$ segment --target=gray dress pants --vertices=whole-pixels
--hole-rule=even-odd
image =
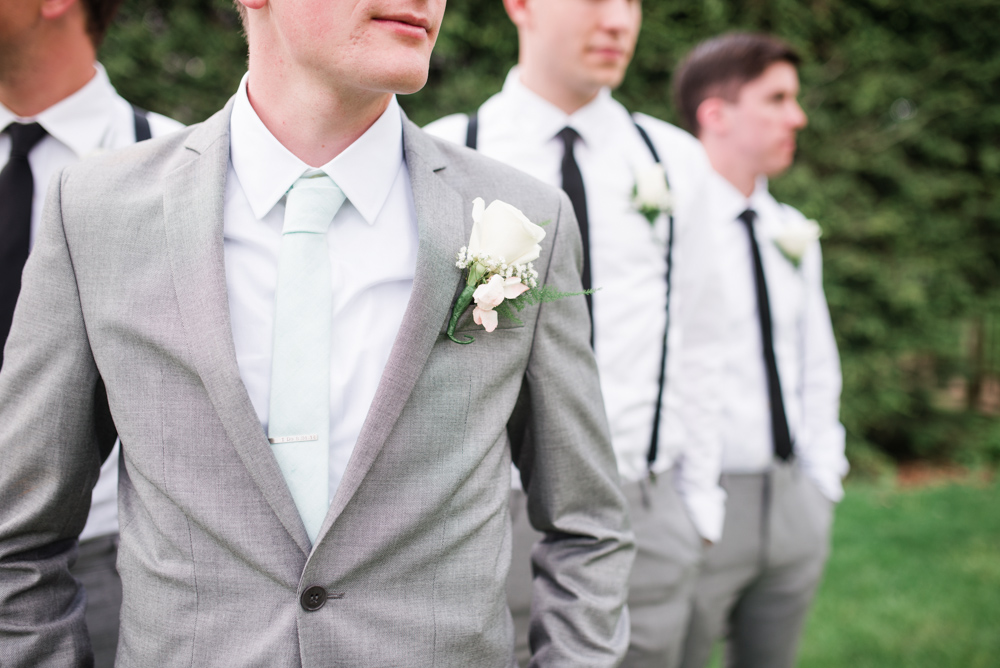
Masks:
[[[95,537],[80,543],[77,561],[71,569],[72,575],[83,585],[86,595],[85,618],[95,659],[95,668],[113,668],[115,660],[119,630],[119,617],[122,600],[122,585],[116,566],[118,547],[118,534]]]
[[[708,663],[715,642],[724,637],[726,641],[725,665],[729,668],[790,668],[794,665],[800,636],[809,607],[819,584],[828,554],[833,505],[795,464],[777,463],[771,471],[759,474],[723,474],[722,483],[728,494],[723,534],[719,543],[709,549],[699,578],[684,650],[682,668],[702,668]]]
[[[622,666],[628,668],[674,668],[678,665],[703,551],[701,540],[677,492],[669,472],[658,477],[655,483],[648,480],[623,485],[637,544],[637,553],[630,578],[629,607],[631,626],[630,646]],[[523,491],[513,490],[511,497],[512,539],[512,561],[507,584],[508,603],[514,620],[515,632],[515,653],[520,666],[526,666],[530,658],[528,635],[530,620],[531,588],[532,579],[530,559],[531,547],[543,536],[531,527],[528,521]]]

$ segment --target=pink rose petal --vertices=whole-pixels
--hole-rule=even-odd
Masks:
[[[504,298],[509,300],[516,298],[528,290],[528,286],[522,283],[519,278],[515,277],[506,279],[504,287]]]
[[[498,316],[496,312],[492,310],[484,310],[476,306],[473,311],[474,322],[478,325],[482,325],[488,333],[496,329],[498,322]]]

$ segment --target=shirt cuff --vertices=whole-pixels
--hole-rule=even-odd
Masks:
[[[699,535],[704,539],[714,543],[719,541],[722,535],[725,509],[726,493],[721,487],[715,486],[705,489],[692,489],[686,486],[682,480],[677,480],[678,492]]]
[[[841,476],[836,472],[827,471],[812,467],[803,467],[803,471],[816,485],[821,493],[833,503],[837,503],[843,498],[844,493]]]

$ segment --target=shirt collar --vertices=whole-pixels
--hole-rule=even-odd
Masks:
[[[53,137],[71,149],[79,159],[93,152],[100,147],[112,124],[117,94],[102,66],[94,62],[95,74],[82,88],[33,117],[19,117],[0,103],[0,130],[12,122],[37,122]]]
[[[714,170],[711,170],[709,177],[714,186],[716,197],[716,204],[721,218],[735,221],[742,212],[747,209],[753,209],[758,215],[758,219],[765,216],[770,210],[772,199],[768,191],[768,178],[763,175],[757,177],[754,190],[748,198],[730,182]]]
[[[230,125],[231,139],[231,158],[234,170],[257,219],[262,219],[281,199],[296,180],[311,168],[282,145],[265,126],[250,104],[246,90],[248,76],[244,76],[235,99]],[[373,224],[387,199],[403,160],[401,111],[394,95],[386,110],[364,134],[331,161],[319,168],[334,180],[368,224]]]
[[[524,85],[521,80],[519,67],[515,66],[509,71],[502,90],[511,110],[511,115],[518,118],[519,133],[529,141],[544,142],[553,139],[559,131],[568,126],[579,132],[584,143],[594,143],[604,137],[623,113],[628,115],[622,106],[613,99],[609,88],[603,88],[593,100],[571,114],[567,114],[556,106]]]

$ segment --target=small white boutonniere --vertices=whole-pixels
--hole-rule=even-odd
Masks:
[[[783,254],[794,266],[798,267],[809,246],[821,237],[822,232],[820,227],[816,221],[809,219],[784,226],[773,238],[774,243]]]
[[[500,315],[520,323],[515,314],[526,306],[550,301],[579,293],[562,293],[537,284],[538,273],[531,264],[541,253],[540,243],[546,234],[540,225],[531,222],[520,210],[505,202],[494,200],[487,208],[482,197],[473,201],[473,226],[468,246],[460,248],[455,266],[468,272],[465,285],[454,306],[447,331],[448,338],[457,343],[466,344],[474,342],[474,337],[456,338],[455,331],[460,317],[474,300],[473,320],[488,332],[495,331]]]
[[[661,163],[656,163],[645,169],[636,171],[636,181],[633,187],[632,200],[632,206],[644,216],[652,225],[661,213],[670,213],[673,203],[664,168]]]

